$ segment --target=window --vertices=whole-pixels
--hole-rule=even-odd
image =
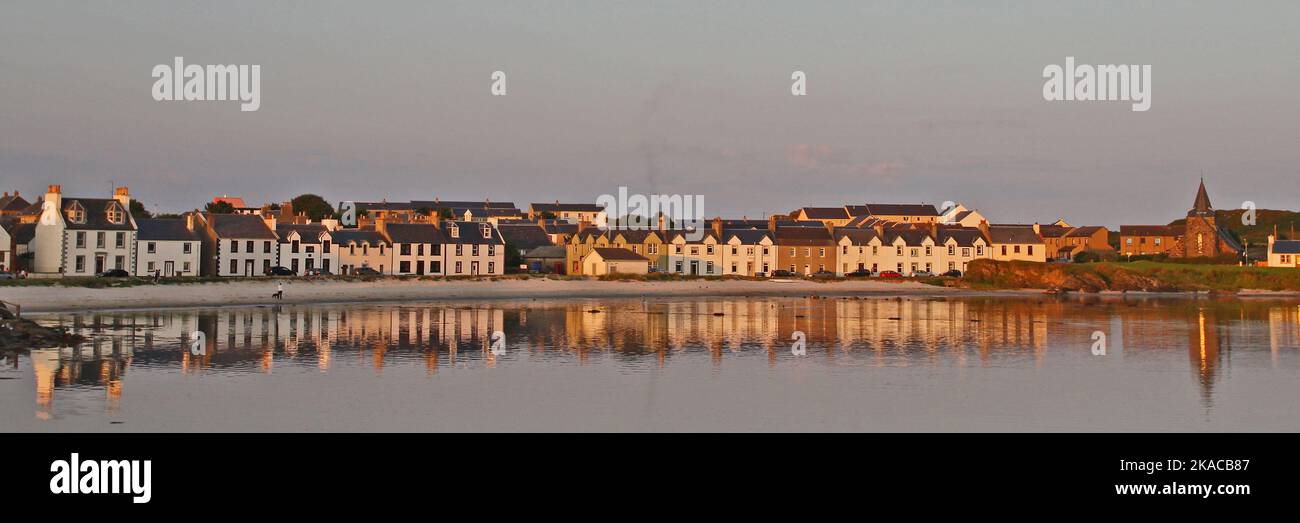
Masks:
[[[121,224],[125,222],[124,214],[120,206],[115,203],[111,203],[106,212],[107,218],[110,223],[117,224]]]
[[[106,233],[101,231],[96,233],[96,247],[101,249],[106,247]]]
[[[120,249],[125,247],[125,242],[126,232],[117,232],[115,239],[115,247]]]
[[[947,253],[950,257],[951,256],[955,255],[955,245],[948,245]]]
[[[699,255],[699,247],[697,246],[692,246],[690,250],[690,255],[695,256]]]
[[[471,256],[475,257],[479,256],[480,249],[478,244],[475,244],[471,246]]]
[[[1031,256],[1034,254],[1033,246],[1032,245],[1028,245],[1030,246],[1027,246],[1027,254]]]
[[[291,253],[297,254],[300,250],[300,241],[296,240],[295,240],[291,242]]]
[[[1002,245],[1001,248],[1001,254],[1004,256],[1008,255],[1007,254],[1007,247],[1006,245]]]
[[[878,253],[878,246],[872,246],[872,255],[877,255]]]
[[[76,224],[81,224],[85,223],[85,211],[79,202],[74,201],[67,211],[68,220]]]
[[[231,240],[229,249],[230,253],[238,253],[239,251],[238,246],[239,248],[239,243],[235,240]]]
[[[406,243],[401,244],[399,249],[400,255],[405,256],[411,255],[411,245]],[[408,272],[405,266],[405,262],[403,262],[401,272]]]
[[[927,245],[925,248],[925,255],[927,256],[931,256],[932,254],[932,247]]]
[[[714,271],[714,265],[712,261],[707,261],[706,264],[706,274],[712,274]]]
[[[1159,246],[1161,243],[1162,238],[1161,238],[1158,237],[1153,240],[1155,245]]]
[[[190,272],[192,267],[190,262],[186,261],[188,262],[183,262],[183,272],[187,273]]]
[[[1133,243],[1133,238],[1129,237],[1130,238],[1126,238],[1126,244],[1128,245],[1132,245]]]
[[[147,242],[146,247],[147,245],[147,253],[151,254],[156,253],[156,242]],[[150,267],[150,271],[152,271],[152,267]],[[152,262],[149,264],[152,265]]]
[[[332,242],[329,240],[324,240],[322,243],[322,252],[327,254],[331,252],[332,246]]]
[[[791,248],[790,251],[789,255],[792,257],[798,256],[797,255],[797,251],[795,248]],[[793,273],[793,268],[791,270]]]
[[[1014,248],[1014,253],[1019,254],[1021,251],[1021,246],[1019,245],[1015,245]]]
[[[86,248],[86,232],[76,232],[76,248]]]
[[[299,259],[297,258],[292,258],[290,262],[290,269],[296,274],[297,274],[299,266]]]
[[[418,244],[417,247],[417,255],[419,256],[423,256],[425,251],[425,244]]]
[[[714,254],[714,246],[711,244],[707,245],[706,246],[706,255],[710,255]]]
[[[847,245],[842,247],[842,254],[843,254],[847,255],[849,251],[849,247]]]
[[[245,252],[250,253],[255,253],[255,242],[251,240],[247,240],[245,244]]]
[[[811,248],[806,246],[804,256],[807,257],[811,257]]]
[[[824,248],[819,248],[819,257],[823,257],[823,259],[826,255],[826,249]]]
[[[440,256],[441,254],[441,245],[439,244],[432,244],[431,254],[435,256]],[[575,250],[576,252],[576,247]]]
[[[675,262],[675,271],[673,272],[679,273],[683,273],[683,262],[679,260]]]
[[[910,248],[909,251],[911,257],[918,257],[919,255],[919,249],[917,248]]]
[[[984,252],[983,246],[977,246],[976,249],[976,254],[979,256],[983,256],[983,252]]]
[[[970,248],[962,248],[962,254],[960,254],[964,257],[970,257]]]
[[[457,256],[462,256],[463,254],[463,245],[459,244],[456,245],[455,254]],[[455,272],[460,273],[459,269]]]
[[[494,262],[489,261],[487,264],[487,270],[489,274],[494,273]]]
[[[399,261],[399,272],[405,274],[410,272],[410,261]]]
[[[368,253],[368,245],[370,244],[366,243],[368,244],[362,244],[362,255],[367,257]]]
[[[264,275],[270,271],[271,264],[270,260],[264,259],[263,262],[262,267],[262,271]]]
[[[459,274],[462,273],[462,262],[458,261],[456,262],[455,263],[455,274]]]
[[[234,259],[230,259],[230,265],[229,274],[232,275],[238,274],[238,261]]]
[[[272,242],[270,241],[264,241],[263,244],[263,252],[266,253],[271,253],[272,251]],[[250,253],[252,249],[250,244]]]
[[[492,238],[492,230],[491,226],[482,226],[482,234],[483,238],[488,239]]]
[[[85,271],[85,255],[78,255],[75,259],[75,272],[80,273]]]
[[[738,255],[738,247],[732,244],[731,249],[731,255],[734,255],[732,256]],[[733,271],[734,273],[734,268]]]
[[[186,254],[190,254],[192,253],[193,245],[191,242],[184,242],[183,245],[183,253]]]
[[[433,273],[441,273],[440,261],[430,261],[430,271]]]
[[[487,254],[489,256],[495,256],[495,245],[488,245]],[[634,246],[634,250],[635,252],[635,248]]]

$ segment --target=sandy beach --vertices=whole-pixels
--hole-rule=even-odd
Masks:
[[[152,285],[97,289],[78,287],[0,287],[0,300],[21,304],[24,313],[277,304],[499,299],[754,296],[792,296],[939,295],[979,294],[967,291],[906,281],[896,282],[861,280],[823,282],[806,280],[768,281],[729,280],[715,281],[614,281],[531,278],[523,279],[429,281],[389,279],[368,281],[310,280],[284,280],[284,301],[272,299],[277,281],[265,280],[186,284]]]

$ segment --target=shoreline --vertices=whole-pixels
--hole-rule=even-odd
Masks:
[[[0,287],[0,299],[21,304],[24,314],[278,305],[416,302],[493,300],[497,299],[652,298],[852,296],[981,296],[1004,295],[1033,296],[1043,294],[1038,290],[976,290],[935,286],[910,281],[888,282],[864,280],[838,281],[792,280],[783,282],[755,280],[620,281],[528,278],[487,281],[463,280],[450,281],[381,279],[366,281],[330,280],[284,280],[285,299],[277,301],[271,297],[278,280],[212,282],[185,284],[141,285],[113,288],[46,286]]]
[[[846,280],[827,281],[807,280],[704,280],[658,281],[531,278],[505,278],[493,280],[421,280],[399,279],[353,280],[284,280],[285,298],[277,301],[271,297],[279,280],[240,280],[100,288],[49,286],[0,287],[0,300],[21,304],[25,315],[111,311],[119,312],[171,309],[315,304],[319,305],[490,300],[674,298],[743,297],[903,297],[1037,297],[1053,295],[1041,289],[978,289],[936,286],[913,281]],[[1235,293],[1194,291],[1167,292],[1131,291],[1072,292],[1055,296],[1115,298],[1173,298],[1300,299],[1300,292],[1243,289]]]

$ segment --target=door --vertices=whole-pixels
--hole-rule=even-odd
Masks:
[[[163,276],[170,277],[174,276],[174,261],[165,261],[164,263]]]
[[[253,260],[245,260],[244,272],[244,276],[249,277],[254,276],[254,269],[255,265]]]
[[[424,275],[424,260],[420,260],[416,262],[416,274],[419,275]]]
[[[470,265],[470,274],[473,275],[477,275],[479,272],[479,262],[477,261],[473,261]]]
[[[103,273],[105,270],[105,255],[101,254],[97,254],[95,257],[95,274]]]

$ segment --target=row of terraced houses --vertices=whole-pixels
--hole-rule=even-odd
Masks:
[[[990,223],[982,213],[959,204],[941,210],[930,204],[852,204],[830,207],[805,207],[759,219],[713,217],[697,230],[673,227],[661,216],[652,227],[621,227],[596,204],[532,203],[525,211],[511,202],[431,200],[356,202],[357,222],[345,228],[336,219],[311,220],[288,204],[251,208],[237,198],[216,198],[232,205],[233,213],[188,212],[172,219],[137,219],[130,214],[131,196],[125,187],[116,188],[111,198],[65,197],[59,185],[51,185],[43,198],[32,204],[13,192],[0,199],[0,272],[22,269],[35,276],[90,276],[117,269],[133,275],[246,277],[270,274],[359,274],[454,276],[496,275],[518,270],[588,275],[659,272],[702,276],[843,275],[892,271],[904,276],[965,271],[972,260],[983,259],[1041,262],[1073,260],[1082,253],[1117,254],[1103,226],[1074,226],[1061,219],[1048,224]],[[1121,255],[1159,253],[1192,256],[1239,252],[1231,237],[1216,224],[1203,180],[1185,226],[1122,226],[1120,237]],[[1270,239],[1269,265],[1300,267],[1300,241]]]

